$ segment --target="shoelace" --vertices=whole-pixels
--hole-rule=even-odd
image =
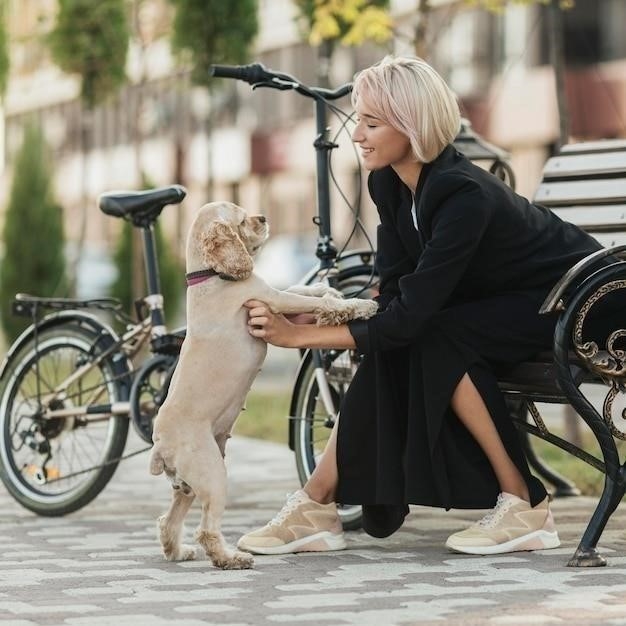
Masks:
[[[282,524],[285,520],[303,501],[296,492],[292,494],[288,495],[287,500],[284,506],[268,524],[268,526],[278,526]]]
[[[499,494],[495,507],[480,520],[475,524],[482,528],[493,528],[499,522],[514,503],[511,499],[505,499],[502,494]]]

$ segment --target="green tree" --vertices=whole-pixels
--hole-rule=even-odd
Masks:
[[[33,127],[28,127],[25,132],[23,145],[15,161],[13,180],[3,230],[4,253],[0,270],[0,297],[2,326],[7,340],[12,340],[30,321],[11,315],[11,302],[16,292],[33,293],[44,296],[66,295],[63,218],[62,209],[53,197],[51,174],[49,166],[51,162],[41,133]]]
[[[53,59],[63,71],[80,76],[80,96],[83,107],[81,118],[81,150],[83,155],[82,190],[82,209],[77,246],[78,250],[76,265],[79,261],[85,241],[88,207],[94,204],[89,201],[86,185],[87,177],[87,156],[92,145],[93,123],[93,112],[95,107],[116,91],[125,80],[125,68],[129,37],[128,17],[124,0],[59,0],[59,9],[54,27],[49,36],[49,43]],[[76,266],[71,273],[75,276]]]
[[[125,311],[132,315],[134,311],[134,300],[140,295],[134,293],[133,272],[138,273],[144,294],[146,287],[145,262],[142,255],[137,254],[137,246],[141,244],[140,231],[128,222],[124,222],[119,236],[114,254],[114,262],[118,273],[115,281],[111,288],[111,295],[121,300]],[[168,321],[172,322],[180,308],[181,299],[185,285],[184,273],[185,269],[178,256],[172,249],[162,230],[161,222],[157,221],[154,228],[155,244],[157,254],[161,288],[165,303],[165,311]],[[144,187],[149,188],[153,186],[149,181],[145,180]],[[138,255],[141,263],[137,263]]]
[[[211,85],[210,65],[223,63],[232,64],[240,64],[248,61],[250,47],[258,31],[258,0],[169,0],[175,7],[172,35],[172,47],[184,64],[191,68],[191,79],[194,84],[207,87]],[[213,176],[210,168],[211,156],[210,152],[206,155],[209,166],[207,181],[207,196],[212,197]],[[212,109],[205,121],[206,134],[210,138],[212,131],[214,110]]]
[[[173,25],[172,38],[173,48],[191,65],[193,83],[200,85],[208,85],[210,80],[209,68],[212,63],[243,63],[248,60],[250,46],[258,31],[258,0],[170,0],[176,9]]]
[[[304,37],[313,45],[318,47],[318,83],[322,86],[328,86],[329,82],[328,74],[332,55],[337,44],[349,46],[358,46],[367,41],[383,44],[391,39],[393,32],[393,23],[388,11],[390,0],[293,0],[298,10],[297,19]]]
[[[4,94],[6,90],[9,67],[9,61],[6,26],[6,0],[0,0],[0,93]]]

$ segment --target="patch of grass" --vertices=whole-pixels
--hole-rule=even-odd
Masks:
[[[288,418],[290,395],[289,391],[253,391],[249,393],[246,402],[246,408],[239,416],[235,425],[234,434],[287,444],[288,440]]]
[[[601,495],[604,483],[604,474],[581,460],[551,444],[532,436],[531,441],[536,453],[546,464],[569,480],[573,481],[584,495]],[[591,443],[591,435],[589,442],[585,441],[584,450],[601,459],[597,443]],[[550,491],[550,485],[546,484],[546,488]]]
[[[599,496],[603,490],[605,477],[603,473],[579,459],[551,444],[531,436],[530,440],[539,457],[548,465],[568,479],[572,480],[581,491],[583,495]],[[602,460],[602,456],[597,442],[594,435],[588,431],[583,431],[582,436],[582,448],[588,453]],[[618,453],[622,461],[626,452],[626,441],[616,441]],[[557,429],[554,434],[562,436]]]

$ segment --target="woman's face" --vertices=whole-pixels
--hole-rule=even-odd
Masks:
[[[363,164],[367,170],[376,170],[391,165],[396,171],[410,164],[414,166],[416,162],[407,136],[374,115],[371,108],[367,107],[367,101],[359,96],[356,106],[357,123],[352,135],[352,140],[360,146]]]

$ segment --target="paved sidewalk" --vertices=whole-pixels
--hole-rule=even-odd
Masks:
[[[334,554],[257,557],[254,570],[221,572],[204,560],[180,563],[164,562],[157,544],[154,519],[165,510],[170,491],[165,479],[148,476],[146,453],[124,462],[111,483],[91,505],[73,515],[58,519],[39,518],[18,506],[0,486],[0,625],[22,626],[56,624],[79,626],[173,626],[267,624],[363,625],[436,624],[507,626],[533,624],[626,624],[626,515],[623,506],[605,532],[600,546],[610,562],[607,568],[575,569],[565,567],[593,507],[593,500],[578,498],[557,501],[553,507],[564,547],[551,551],[490,557],[472,557],[451,554],[442,547],[447,535],[481,516],[479,512],[446,512],[415,507],[402,530],[387,540],[375,540],[359,532],[348,534],[349,549]],[[292,454],[283,446],[235,437],[228,449],[230,502],[224,525],[225,535],[233,542],[243,533],[266,522],[282,505],[285,494],[297,487]],[[199,515],[195,507],[187,530],[190,535]]]

